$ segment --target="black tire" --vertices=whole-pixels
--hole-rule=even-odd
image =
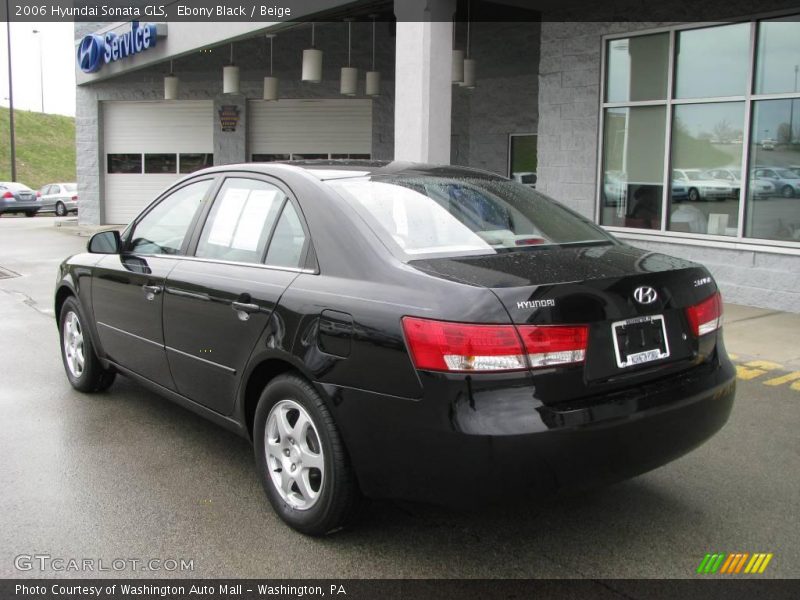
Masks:
[[[57,202],[55,208],[55,212],[57,216],[65,216],[69,213],[68,212],[65,206],[61,201]]]
[[[59,336],[62,358],[67,377],[72,387],[80,391],[92,393],[106,390],[113,382],[116,375],[115,371],[104,368],[95,354],[91,337],[85,326],[86,321],[78,302],[74,297],[69,297],[65,301],[61,309],[59,317]],[[65,340],[65,324],[70,314],[75,315],[81,332],[82,342],[83,368],[77,375],[69,365]]]
[[[37,213],[36,211],[30,212],[32,211],[29,211],[25,213],[26,217],[35,217]]]
[[[696,202],[700,200],[700,196],[699,191],[695,188],[690,188],[688,192],[687,197],[689,201]]]
[[[794,189],[789,185],[785,185],[781,190],[781,194],[783,198],[791,198],[795,196]]]
[[[281,519],[292,528],[307,535],[318,536],[329,534],[341,529],[350,523],[356,512],[360,499],[360,492],[343,443],[333,419],[323,400],[310,383],[298,375],[285,374],[275,378],[267,385],[262,393],[255,413],[253,434],[255,459],[259,477],[272,507]],[[268,421],[273,407],[288,400],[300,405],[306,412],[311,421],[321,448],[324,470],[317,498],[309,508],[299,509],[283,498],[272,478],[272,472],[279,473],[281,468],[271,470],[265,443]]]

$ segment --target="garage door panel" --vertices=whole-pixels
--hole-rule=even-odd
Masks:
[[[177,179],[179,175],[150,174],[144,175],[120,174],[108,174],[105,179],[106,183],[105,188],[106,207],[105,222],[112,224],[127,224],[146,206],[157,197]]]

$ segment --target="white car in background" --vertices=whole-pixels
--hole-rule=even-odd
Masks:
[[[741,185],[741,173],[739,169],[728,167],[713,169],[707,171],[708,176],[715,179],[727,181],[734,187],[735,196],[738,196]],[[750,183],[750,190],[753,196],[757,198],[763,198],[776,195],[776,188],[770,181],[757,177],[752,177]]]
[[[53,183],[42,186],[37,194],[41,203],[41,212],[54,212],[58,216],[65,216],[70,212],[78,212],[78,196],[76,183]]]
[[[673,169],[673,181],[685,186],[688,188],[687,195],[688,200],[694,202],[705,200],[714,200],[723,201],[727,199],[738,197],[738,188],[734,188],[730,181],[712,178],[708,174],[708,172],[700,169]]]

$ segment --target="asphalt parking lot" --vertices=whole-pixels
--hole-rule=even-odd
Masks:
[[[93,573],[17,570],[14,558],[21,554],[83,559],[192,559],[193,572],[105,572],[102,576],[281,577],[445,577],[449,578],[578,577],[595,578],[692,577],[707,552],[769,552],[775,555],[762,577],[800,577],[800,443],[800,384],[781,368],[759,369],[769,373],[747,377],[744,365],[732,420],[716,437],[690,455],[646,475],[606,489],[535,505],[515,503],[476,512],[454,512],[434,507],[383,502],[368,504],[357,527],[326,539],[310,539],[288,530],[270,510],[254,471],[249,443],[119,377],[108,393],[90,396],[73,391],[63,374],[52,307],[56,268],[62,258],[85,247],[86,239],[54,227],[54,217],[0,218],[0,266],[20,275],[0,280],[0,338],[3,350],[0,374],[0,577],[89,576]],[[782,384],[764,383],[784,377]]]

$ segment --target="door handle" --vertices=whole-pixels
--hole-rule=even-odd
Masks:
[[[163,287],[155,285],[143,285],[142,288],[145,294],[146,299],[150,301],[154,300],[155,296],[159,294],[163,291]]]
[[[234,301],[232,302],[231,307],[234,311],[248,313],[252,313],[260,311],[260,306],[256,304],[250,303],[246,303]]]

